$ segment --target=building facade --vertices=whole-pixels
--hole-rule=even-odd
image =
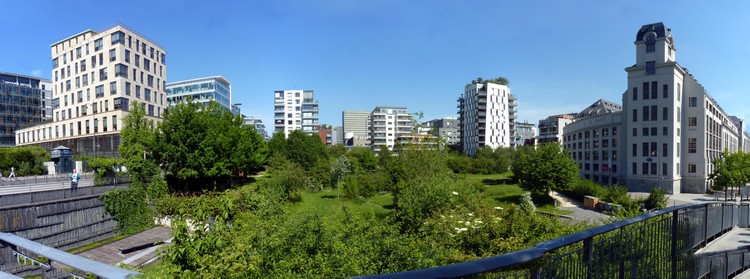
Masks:
[[[167,83],[166,86],[166,97],[168,106],[173,106],[178,103],[186,101],[189,99],[204,106],[208,106],[210,101],[215,101],[222,107],[234,113],[231,101],[231,83],[223,77],[219,76],[214,76]]]
[[[438,118],[423,123],[423,127],[428,129],[428,133],[432,135],[441,139],[441,144],[447,146],[456,146],[460,143],[459,124],[459,120],[454,118]]]
[[[458,98],[460,145],[466,154],[473,156],[477,149],[487,146],[492,148],[503,147],[513,147],[513,140],[515,136],[516,98],[512,95],[509,87],[488,81],[475,81],[465,87],[464,94]]]
[[[534,146],[536,143],[536,133],[537,129],[535,125],[530,123],[524,122],[525,123],[515,122],[515,128],[516,132],[515,133],[514,142],[513,146],[517,148],[523,146]]]
[[[117,152],[120,142],[120,132],[123,118],[127,115],[132,103],[137,102],[143,107],[148,118],[159,122],[166,107],[165,88],[167,75],[166,52],[162,47],[140,34],[122,25],[118,25],[101,32],[87,30],[55,43],[51,45],[52,60],[53,122],[16,131],[16,139],[18,146],[37,145],[49,151],[60,145],[69,147],[76,154],[85,154],[97,156],[118,156]]]
[[[292,130],[301,130],[308,134],[313,135],[318,133],[319,121],[319,108],[317,100],[314,99],[314,92],[311,90],[283,90],[274,92],[274,122],[275,132],[283,132],[286,138]]]
[[[410,138],[413,126],[411,115],[408,112],[406,107],[392,107],[378,106],[371,112],[369,121],[370,125],[369,130],[370,145],[374,152],[379,152],[384,147],[393,150],[397,143],[402,142]]]
[[[662,23],[644,25],[638,32],[635,40],[636,52],[636,64],[624,69],[628,74],[628,88],[623,95],[622,112],[604,112],[586,117],[577,116],[574,122],[565,128],[565,146],[579,163],[583,164],[582,175],[595,180],[594,164],[598,164],[601,173],[605,140],[610,148],[608,156],[609,183],[626,184],[631,191],[648,191],[655,187],[664,188],[671,193],[687,192],[694,193],[705,193],[712,185],[709,175],[713,172],[713,160],[719,157],[723,150],[734,152],[745,149],[744,144],[745,133],[733,118],[726,113],[687,70],[676,62],[676,46],[670,30]],[[602,174],[598,174],[600,183],[605,182]],[[591,167],[588,173],[586,169],[587,162]],[[612,128],[617,128],[617,134],[613,133]],[[612,151],[620,151],[613,157]]]
[[[539,130],[539,134],[536,141],[540,144],[555,142],[562,144],[563,142],[563,134],[565,126],[573,122],[575,115],[573,114],[559,114],[550,116],[545,119],[539,121],[538,126]]]
[[[51,107],[51,102],[46,98],[51,97],[51,84],[50,80],[34,77],[9,73],[0,72],[0,118],[2,118],[2,122],[0,122],[0,147],[12,147],[16,145],[16,131],[26,127],[42,124],[50,113],[44,108]]]
[[[263,122],[260,118],[256,118],[252,116],[245,116],[244,119],[244,124],[254,126],[256,130],[263,138],[263,139],[268,140],[269,136],[266,130],[265,126]]]
[[[343,139],[342,141],[345,146],[353,147],[358,146],[369,146],[368,137],[369,139],[370,115],[369,111],[346,110],[342,112],[342,123]]]
[[[329,147],[335,144],[334,141],[333,129],[327,128],[322,128],[318,130],[318,135],[322,143],[323,143],[328,147]]]

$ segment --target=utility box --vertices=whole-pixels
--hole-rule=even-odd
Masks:
[[[600,199],[596,197],[590,196],[584,196],[584,208],[592,209],[596,209],[597,204],[600,202]]]

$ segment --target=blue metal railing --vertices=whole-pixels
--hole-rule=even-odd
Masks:
[[[639,216],[582,231],[538,244],[533,248],[488,258],[438,267],[388,274],[361,276],[357,278],[461,278],[465,277],[518,278],[697,278],[705,276],[713,278],[724,278],[728,275],[736,275],[750,267],[750,249],[741,249],[710,254],[694,255],[695,250],[706,245],[735,227],[747,227],[750,222],[750,204],[712,203],[682,205],[647,213]]]

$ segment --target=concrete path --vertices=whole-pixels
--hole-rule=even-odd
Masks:
[[[112,264],[122,263],[134,267],[138,267],[151,261],[157,256],[158,249],[162,245],[147,248],[140,250],[124,254],[119,254],[119,249],[132,247],[146,243],[152,243],[159,240],[167,243],[171,242],[171,229],[167,227],[158,226],[153,228],[101,246],[79,253],[78,255],[101,262]]]
[[[70,180],[65,176],[34,176],[30,177],[9,178],[3,177],[0,181],[0,195],[5,195],[23,193],[46,191],[53,190],[66,189],[70,189]],[[89,175],[83,175],[79,183],[78,187],[88,187],[93,186],[93,178]]]

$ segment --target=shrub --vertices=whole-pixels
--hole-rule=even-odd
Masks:
[[[647,209],[652,210],[664,209],[667,205],[667,193],[665,189],[658,187],[656,187],[651,190],[649,195],[645,201],[645,205]]]

